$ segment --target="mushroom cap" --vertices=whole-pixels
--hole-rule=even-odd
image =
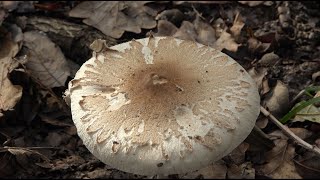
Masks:
[[[170,37],[150,37],[120,44],[109,48],[105,48],[100,52],[94,53],[93,57],[83,64],[73,79],[69,84],[68,95],[71,101],[72,117],[80,137],[90,152],[104,163],[123,171],[143,175],[152,175],[159,174],[164,175],[185,173],[199,169],[225,156],[240,144],[249,134],[255,125],[255,121],[260,111],[260,99],[256,85],[254,81],[241,65],[225,54],[212,48],[190,41],[181,40]]]

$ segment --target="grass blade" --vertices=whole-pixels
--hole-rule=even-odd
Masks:
[[[317,98],[313,98],[307,101],[303,102],[298,106],[294,108],[282,118],[280,120],[281,123],[285,123],[298,113],[300,111],[304,108],[315,103],[320,102],[320,97],[315,97]]]

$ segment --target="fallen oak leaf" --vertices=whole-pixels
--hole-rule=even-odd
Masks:
[[[64,86],[67,79],[70,74],[70,70],[68,66],[67,62],[60,48],[55,45],[47,36],[36,31],[24,32],[24,46],[27,47],[27,56],[28,60],[25,65],[32,76],[36,78],[44,85],[49,88]]]
[[[157,16],[157,11],[144,5],[151,1],[109,1],[105,2],[101,1],[86,1],[81,3],[74,8],[69,12],[69,17],[86,18],[83,22],[88,25],[92,26],[98,29],[106,35],[110,36],[114,38],[120,38],[125,31],[137,33],[141,33],[141,28],[147,29],[151,29],[157,26],[155,19],[156,14]]]

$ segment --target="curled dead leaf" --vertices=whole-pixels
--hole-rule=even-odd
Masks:
[[[264,55],[263,56],[258,62],[259,65],[264,66],[266,67],[275,65],[279,60],[280,59],[278,55],[277,55],[273,52],[269,53],[268,53]]]
[[[259,90],[259,93],[262,95],[268,93],[270,89],[268,85],[268,81],[266,77],[268,69],[268,68],[263,67],[259,68],[252,67],[252,68],[248,70],[249,75],[253,78],[256,83]]]
[[[315,83],[317,81],[315,80],[320,80],[320,71],[313,73],[312,75],[312,79]]]
[[[155,18],[157,20],[166,20],[171,22],[175,24],[179,23],[183,20],[184,16],[184,14],[178,9],[167,9],[169,10],[165,10],[158,14]]]
[[[276,86],[272,89],[271,93],[265,98],[263,103],[268,109],[275,117],[280,117],[286,113],[288,112],[289,102],[289,91],[287,85],[286,85],[279,80],[277,80]]]
[[[155,36],[171,36],[175,34],[178,30],[178,29],[174,24],[169,21],[165,20],[159,20],[157,26],[157,34],[156,32]]]
[[[265,127],[268,125],[269,121],[267,117],[262,117],[264,118],[261,118],[256,121],[256,125],[261,129],[267,128]]]

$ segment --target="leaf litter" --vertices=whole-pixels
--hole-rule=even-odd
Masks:
[[[66,85],[83,62],[91,56],[90,45],[94,39],[104,39],[107,46],[151,35],[160,36],[168,36],[195,41],[220,50],[234,58],[248,71],[258,86],[262,105],[280,119],[296,106],[312,97],[297,94],[310,85],[319,86],[319,34],[319,3],[312,4],[300,2],[244,1],[234,2],[219,1],[215,2],[201,1],[154,2],[150,1],[134,2],[103,2],[91,1],[63,3],[58,4],[50,2],[31,2],[26,3],[16,2],[5,5],[0,1],[0,69],[2,83],[0,87],[0,117],[0,142],[4,151],[1,152],[0,177],[21,178],[39,177],[45,178],[148,178],[119,171],[100,162],[87,150],[77,135],[70,113],[62,99],[62,92],[66,89]],[[244,178],[249,179],[262,177],[275,178],[313,178],[319,176],[319,160],[310,152],[293,143],[266,118],[260,116],[252,133],[238,148],[221,160],[200,170],[181,175],[172,175],[168,177],[183,179],[188,178]],[[320,127],[317,120],[318,104],[315,103],[296,113],[286,125],[298,136],[311,144],[320,145],[317,131]]]
[[[18,85],[13,85],[9,78],[9,74],[19,65],[13,58],[18,52],[20,49],[18,43],[13,41],[9,32],[1,35],[0,36],[1,41],[0,46],[0,118],[3,116],[3,112],[9,110],[13,110],[13,108],[20,99],[22,95],[22,87]]]

